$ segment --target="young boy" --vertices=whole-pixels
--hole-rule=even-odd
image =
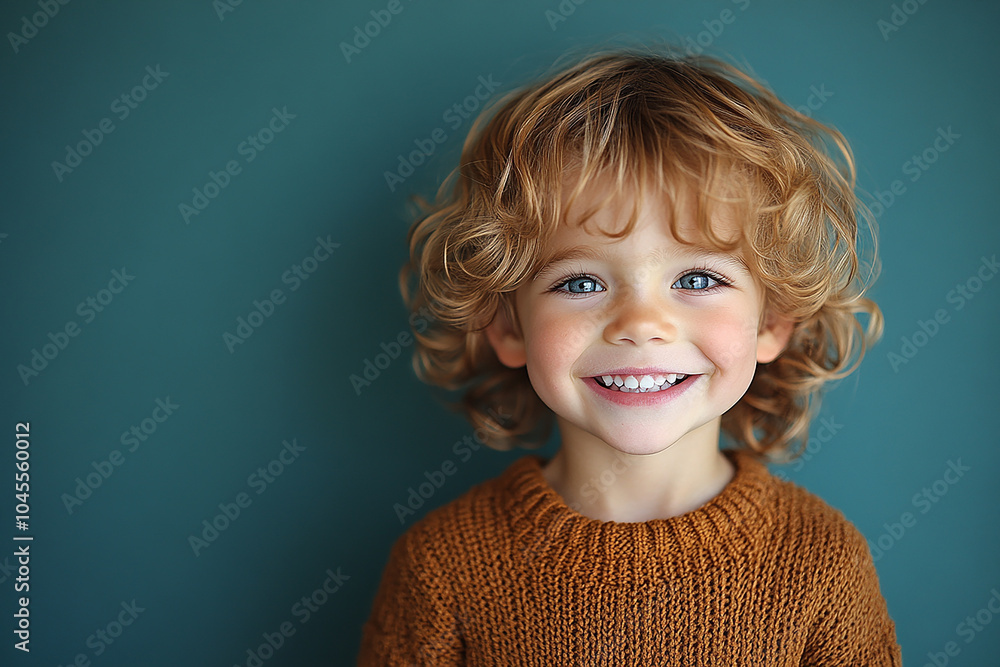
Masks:
[[[618,52],[596,56],[509,95],[477,121],[464,148],[459,173],[442,188],[436,206],[410,230],[411,260],[401,279],[410,309],[429,308],[436,321],[417,336],[416,368],[425,381],[464,393],[461,407],[496,449],[542,442],[554,417],[561,441],[551,461],[530,454],[412,526],[394,545],[363,636],[360,665],[900,665],[900,651],[865,540],[844,516],[807,491],[770,475],[762,460],[804,446],[823,383],[850,373],[881,332],[881,312],[864,294],[857,244],[861,206],[854,194],[854,159],[841,134],[794,111],[748,75],[713,59]],[[719,449],[722,431],[739,446]]]

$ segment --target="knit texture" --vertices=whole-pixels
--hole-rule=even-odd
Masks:
[[[456,500],[427,514],[395,542],[362,637],[359,665],[516,665],[546,667],[569,665],[841,666],[901,665],[900,650],[864,537],[843,515],[806,490],[775,478],[751,453],[726,450],[737,471],[720,494],[696,510],[677,517],[637,523],[602,522],[571,510],[541,475],[546,459],[530,454],[514,462],[499,477],[476,486]]]

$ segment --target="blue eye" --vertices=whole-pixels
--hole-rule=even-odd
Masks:
[[[692,272],[681,277],[672,287],[682,289],[698,291],[702,291],[710,289],[714,287],[727,284],[721,279],[702,272]]]
[[[596,279],[586,276],[578,276],[567,279],[556,286],[556,290],[566,292],[572,294],[587,294],[597,292],[605,291],[605,289]]]

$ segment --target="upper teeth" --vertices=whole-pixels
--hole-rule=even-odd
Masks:
[[[661,374],[650,374],[638,376],[630,375],[604,375],[600,377],[603,385],[607,388],[615,389],[619,391],[638,393],[647,392],[654,392],[675,384],[687,376],[683,374],[670,373],[665,375]]]

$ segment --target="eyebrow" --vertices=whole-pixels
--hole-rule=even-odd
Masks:
[[[656,249],[644,259],[656,263],[675,258],[688,258],[692,260],[718,261],[750,274],[750,270],[745,261],[740,256],[696,246],[680,246],[673,249]],[[532,281],[537,280],[551,271],[554,266],[564,262],[581,259],[588,259],[602,261],[610,261],[610,254],[602,248],[595,248],[591,246],[576,246],[559,251],[546,261],[532,277]]]

